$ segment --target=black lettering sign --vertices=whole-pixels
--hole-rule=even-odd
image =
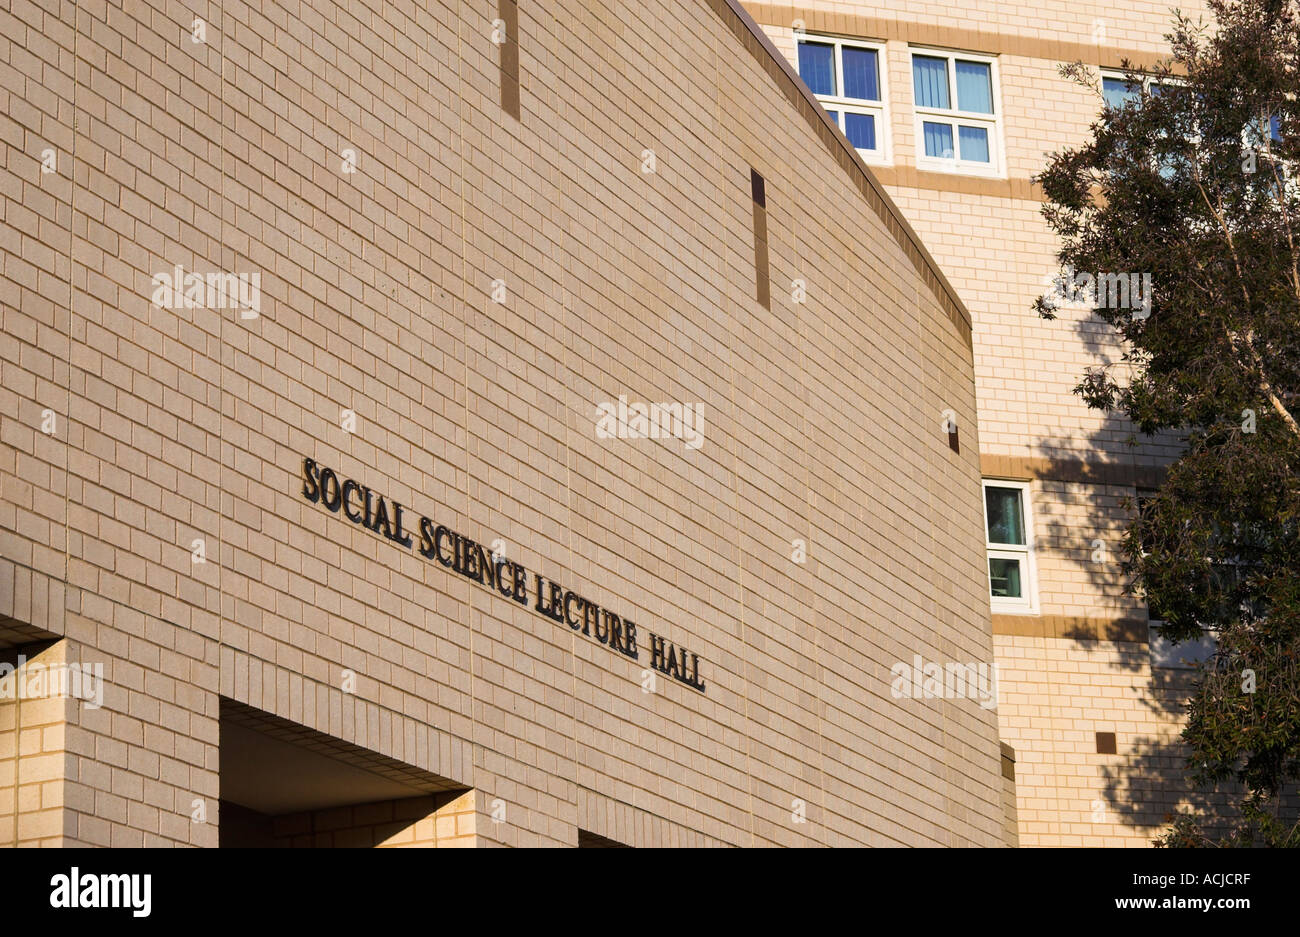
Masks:
[[[418,534],[418,545],[405,526],[404,507],[352,478],[341,479],[333,469],[321,467],[314,459],[304,458],[302,466],[302,495],[309,503],[317,503],[357,524],[407,549],[414,547],[420,555],[481,584],[527,607],[528,570],[521,564],[487,552],[479,542],[421,515],[412,529]],[[639,660],[638,625],[540,573],[534,572],[534,610],[634,661]],[[706,687],[699,674],[699,656],[673,644],[648,630],[651,668],[703,693]]]
[[[418,552],[427,559],[433,559],[435,555],[435,547],[434,543],[435,531],[431,520],[426,517],[421,517],[419,524],[420,536],[421,538]]]
[[[319,501],[319,493],[318,470],[314,460],[304,458],[303,471],[304,484],[303,489],[303,496],[313,503]]]
[[[349,479],[344,482],[342,491],[343,503],[343,511],[346,517],[354,523],[360,524],[363,519],[359,509],[354,515],[352,508],[350,497],[353,494],[359,494],[361,488],[353,479]]]
[[[333,470],[327,468],[322,471],[320,478],[321,503],[332,512],[338,512],[341,502],[341,488],[337,476]],[[331,493],[331,483],[333,487]]]

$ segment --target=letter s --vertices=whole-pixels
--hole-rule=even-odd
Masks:
[[[419,553],[426,558],[431,559],[434,557],[434,528],[431,520],[427,517],[421,517],[419,525],[421,540],[420,538]]]
[[[320,496],[319,484],[317,480],[318,470],[315,461],[309,458],[304,458],[303,467],[303,476],[304,480],[303,495],[306,499],[314,503],[318,501]]]

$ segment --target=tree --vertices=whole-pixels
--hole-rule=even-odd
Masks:
[[[1087,370],[1076,390],[1090,407],[1125,414],[1143,436],[1176,431],[1187,443],[1156,495],[1143,505],[1123,540],[1124,572],[1163,621],[1162,635],[1178,643],[1214,632],[1218,648],[1194,679],[1185,732],[1194,784],[1239,780],[1246,793],[1225,834],[1182,814],[1157,844],[1300,845],[1300,832],[1278,809],[1283,789],[1300,774],[1300,324],[1300,0],[1209,0],[1218,27],[1214,32],[1176,12],[1171,35],[1172,59],[1144,76],[1125,63],[1127,93],[1105,105],[1085,144],[1055,154],[1039,179],[1047,198],[1043,214],[1063,243],[1058,258],[1066,271],[1149,274],[1151,289],[1142,295],[1140,275],[1126,299],[1118,278],[1077,275],[1087,305],[1119,334],[1124,352],[1119,362]],[[1041,316],[1053,319],[1060,297],[1048,294],[1035,304]],[[1064,71],[1095,88],[1097,79],[1076,64]]]

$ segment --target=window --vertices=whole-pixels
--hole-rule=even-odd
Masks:
[[[913,50],[912,69],[919,167],[944,171],[995,175],[1001,171],[1001,143],[997,101],[996,59],[971,54]]]
[[[1156,490],[1139,488],[1136,497],[1138,538],[1143,557],[1150,553],[1154,545],[1153,532],[1151,527],[1154,522],[1153,513],[1158,492]],[[1151,623],[1152,635],[1162,622],[1162,616],[1145,594],[1142,598],[1147,606],[1148,621]],[[1155,643],[1151,644],[1154,653]]]
[[[1242,134],[1243,152],[1254,156],[1256,164],[1277,159],[1277,145],[1283,142],[1280,115],[1273,114],[1266,119],[1262,118],[1244,129]],[[1283,163],[1279,167],[1281,174],[1285,177],[1293,174],[1289,166]],[[1271,166],[1267,165],[1261,167],[1257,165],[1255,170],[1271,174]]]
[[[1140,94],[1140,88],[1130,83],[1122,77],[1103,74],[1102,83],[1102,92],[1105,103],[1112,108],[1120,108],[1137,99]]]
[[[1159,613],[1147,599],[1148,625],[1148,645],[1151,668],[1192,669],[1208,658],[1215,651],[1216,641],[1212,632],[1206,629],[1199,641],[1189,641],[1175,645],[1160,635],[1159,629],[1162,623]],[[1136,501],[1138,514],[1139,538],[1144,555],[1152,549],[1153,541],[1149,527],[1152,522],[1152,510],[1157,494],[1155,490],[1138,488]]]
[[[1251,148],[1262,182],[1272,197],[1277,198],[1283,193],[1290,199],[1300,198],[1300,173],[1295,162],[1283,158],[1283,150],[1277,145],[1285,142],[1283,132],[1281,115],[1273,114],[1268,119],[1266,128],[1262,120],[1253,140],[1248,139],[1247,144]],[[1279,175],[1281,179],[1281,187],[1276,183]]]
[[[867,42],[800,33],[797,45],[799,74],[852,144],[866,160],[883,163],[887,158],[887,138],[885,73],[883,67],[884,47]]]
[[[1134,76],[1140,80],[1135,83],[1128,80],[1122,73],[1114,71],[1103,71],[1101,89],[1105,103],[1113,108],[1121,108],[1139,100],[1143,91],[1153,96],[1158,96],[1180,85],[1177,80],[1160,81],[1148,76]],[[1243,146],[1257,151],[1270,148],[1272,143],[1283,141],[1280,115],[1274,114],[1243,129]],[[1192,135],[1191,140],[1195,143],[1199,138]]]
[[[1174,83],[1162,83],[1148,76],[1138,76],[1140,81],[1132,82],[1121,72],[1104,70],[1101,74],[1103,99],[1109,107],[1120,109],[1131,105],[1140,100],[1144,91],[1152,97],[1157,97],[1176,86]],[[1167,155],[1157,160],[1155,168],[1166,181],[1172,180],[1178,176],[1180,169],[1179,165],[1184,157]]]
[[[1158,629],[1161,623],[1153,620],[1149,625],[1148,641],[1150,664],[1151,668],[1184,669],[1192,669],[1211,657],[1217,648],[1217,643],[1213,634],[1207,628],[1199,640],[1184,642],[1176,645],[1161,636]]]
[[[1120,108],[1138,100],[1144,90],[1157,97],[1168,86],[1148,76],[1140,76],[1140,83],[1132,83],[1121,71],[1102,71],[1102,94],[1106,104],[1114,108]]]
[[[994,611],[1034,612],[1031,520],[1028,508],[1028,484],[1000,481],[985,481],[984,488],[987,556],[991,603]]]

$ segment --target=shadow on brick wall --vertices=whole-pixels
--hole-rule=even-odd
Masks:
[[[1149,676],[1148,691],[1139,695],[1141,703],[1166,731],[1132,739],[1113,755],[1098,754],[1109,760],[1101,766],[1105,810],[1127,826],[1149,829],[1153,839],[1166,830],[1176,811],[1188,809],[1206,819],[1205,830],[1212,834],[1226,832],[1226,820],[1238,817],[1244,788],[1236,782],[1197,787],[1191,781],[1190,751],[1180,734],[1197,671],[1193,666],[1152,666],[1147,609],[1123,570],[1121,540],[1136,511],[1139,491],[1160,487],[1166,467],[1175,460],[1179,439],[1168,433],[1151,440],[1138,437],[1132,424],[1118,414],[1107,414],[1091,434],[1050,436],[1041,440],[1031,461],[1040,490],[1034,501],[1040,560],[1040,599],[1045,585],[1085,582],[1096,604],[1085,612],[1090,621],[1064,627],[1060,633],[1082,651],[1099,649],[1105,640],[1114,667],[1129,674]],[[1113,344],[1104,340],[1102,323],[1091,317],[1072,323],[1073,332],[1098,364],[1110,363]],[[1279,801],[1279,816],[1293,823],[1300,819],[1300,794],[1288,787]]]

